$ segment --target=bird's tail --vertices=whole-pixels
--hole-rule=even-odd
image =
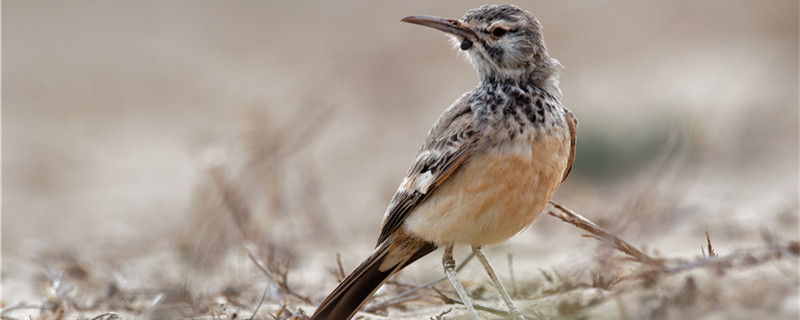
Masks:
[[[371,295],[392,275],[411,263],[436,249],[434,243],[420,242],[420,247],[406,252],[407,247],[402,249],[411,256],[407,259],[400,259],[394,266],[381,266],[385,260],[395,261],[396,257],[389,252],[397,249],[386,242],[379,246],[372,255],[363,262],[340,283],[320,304],[310,320],[346,320],[351,318],[362,306]]]

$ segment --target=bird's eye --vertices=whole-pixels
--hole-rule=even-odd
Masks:
[[[490,31],[494,37],[501,37],[506,34],[508,30],[502,27],[496,27]]]

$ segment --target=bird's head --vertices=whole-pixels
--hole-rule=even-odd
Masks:
[[[469,10],[460,20],[429,16],[409,16],[400,21],[430,27],[450,34],[459,46],[465,52],[482,79],[510,79],[531,80],[543,86],[557,85],[557,72],[561,65],[549,56],[544,43],[541,24],[531,13],[513,5],[485,5],[476,9]]]

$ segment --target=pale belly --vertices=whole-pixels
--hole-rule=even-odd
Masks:
[[[475,154],[455,172],[409,215],[405,223],[406,230],[421,238],[441,246],[450,244],[487,245],[503,241],[525,229],[538,217],[559,186],[568,164],[569,150],[569,138],[560,133],[542,136],[533,142],[521,140],[497,146],[487,152]]]

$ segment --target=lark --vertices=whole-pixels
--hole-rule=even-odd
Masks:
[[[482,247],[504,241],[528,227],[538,216],[570,172],[575,154],[577,121],[570,111],[562,106],[558,77],[561,64],[549,56],[544,43],[541,24],[531,13],[512,5],[488,5],[468,11],[460,20],[428,16],[409,16],[400,21],[437,29],[450,35],[469,59],[480,79],[477,87],[458,98],[435,122],[411,166],[387,208],[374,252],[338,285],[318,307],[311,319],[350,319],[388,278],[410,264],[440,247],[444,248],[443,263],[444,273],[452,283],[473,319],[480,319],[469,296],[457,277],[452,253],[454,245],[468,245],[482,264],[508,308],[511,318],[525,319],[499,280],[482,251]]]

